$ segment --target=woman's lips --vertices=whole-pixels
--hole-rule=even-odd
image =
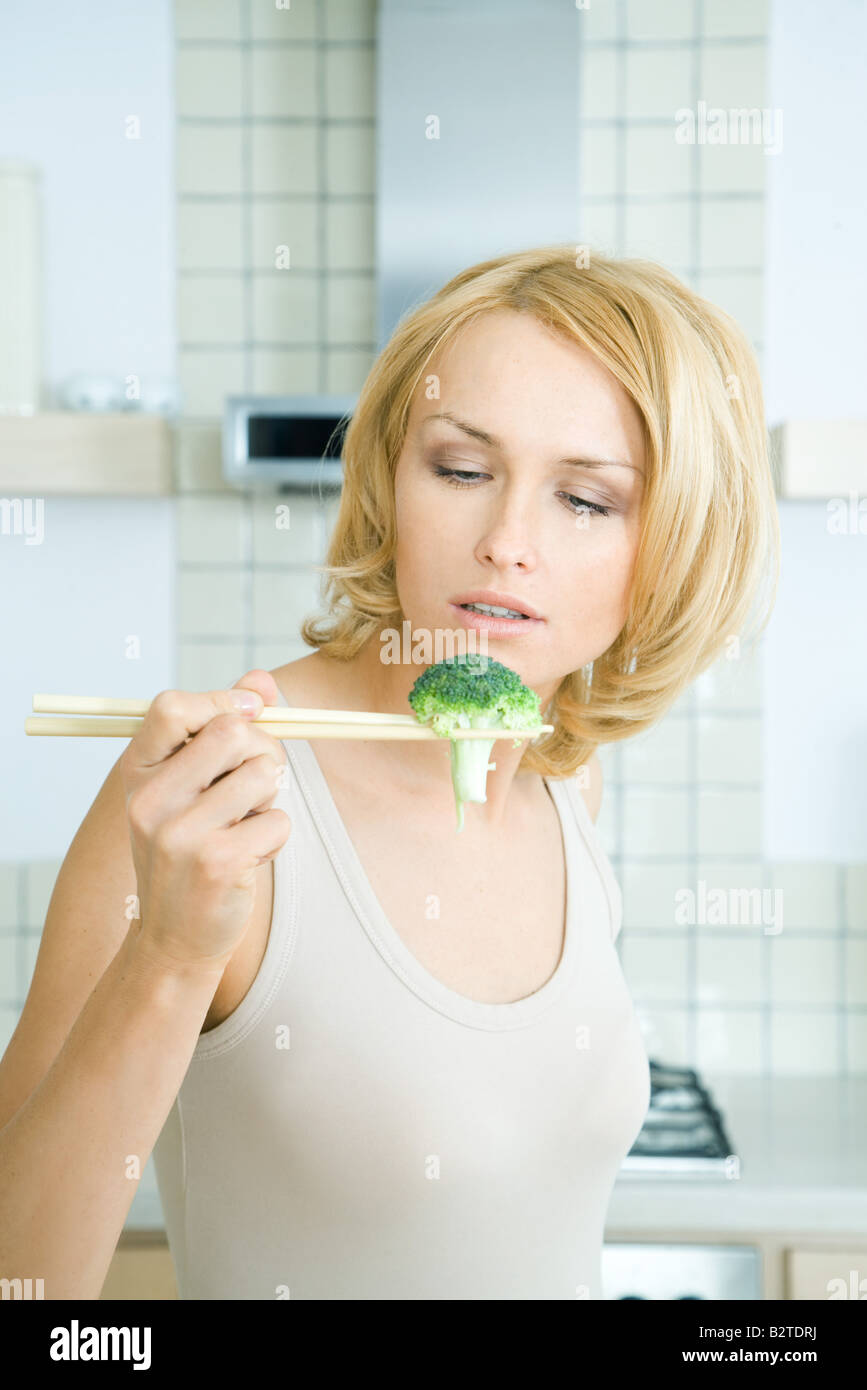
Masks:
[[[459,623],[464,628],[484,631],[496,637],[510,637],[528,633],[543,625],[545,619],[519,618],[509,618],[489,615],[468,610],[460,605],[449,603],[449,607],[456,616]]]

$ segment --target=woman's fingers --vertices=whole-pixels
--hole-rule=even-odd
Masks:
[[[218,715],[229,715],[250,721],[256,717],[263,707],[262,697],[255,692],[234,688],[230,691],[190,692],[175,690],[160,691],[152,701],[141,726],[126,749],[122,759],[131,778],[159,765],[183,748],[188,741]],[[246,710],[241,702],[245,700],[250,702]]]
[[[270,753],[266,751],[251,757],[200,794],[186,817],[191,835],[195,838],[215,829],[228,828],[238,823],[246,816],[270,805],[278,791],[283,762],[278,763]]]

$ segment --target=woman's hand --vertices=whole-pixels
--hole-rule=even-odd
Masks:
[[[169,967],[224,968],[245,933],[253,907],[257,867],[276,856],[292,831],[288,815],[273,805],[286,755],[281,742],[251,722],[265,705],[277,705],[280,694],[271,674],[257,668],[243,676],[232,690],[207,692],[163,691],[152,701],[142,725],[120,758],[141,915],[138,943]],[[241,712],[237,703],[246,690],[254,708]]]

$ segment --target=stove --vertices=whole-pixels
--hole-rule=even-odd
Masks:
[[[697,1072],[692,1069],[665,1065],[649,1058],[651,1097],[645,1122],[619,1172],[623,1176],[669,1175],[677,1177],[730,1177],[732,1163],[736,1156],[719,1111],[714,1104],[710,1093],[701,1083]]]

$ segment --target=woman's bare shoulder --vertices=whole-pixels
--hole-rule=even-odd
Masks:
[[[334,704],[336,663],[322,656],[320,652],[316,651],[271,670],[271,675],[289,705],[326,708]]]

